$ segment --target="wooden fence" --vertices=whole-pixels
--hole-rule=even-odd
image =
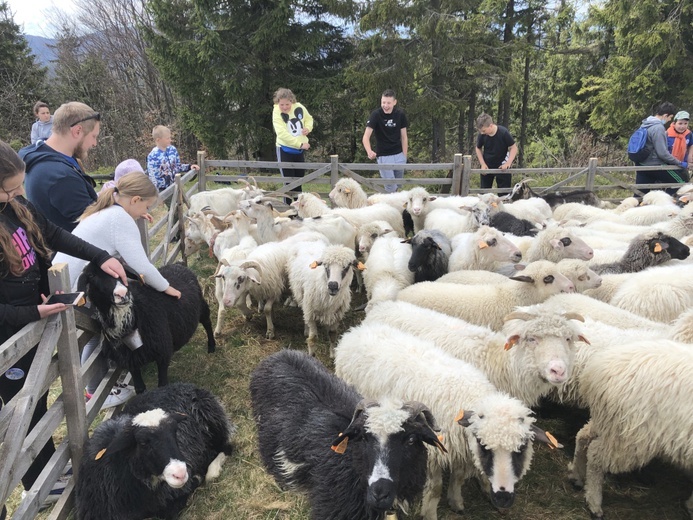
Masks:
[[[622,197],[608,197],[617,199],[632,195],[642,195],[640,188],[655,188],[676,187],[680,184],[649,184],[637,185],[633,182],[618,178],[613,174],[627,174],[634,179],[636,171],[662,171],[662,166],[641,167],[631,166],[599,166],[599,158],[591,158],[585,167],[548,168],[513,168],[509,170],[472,168],[472,156],[456,154],[452,163],[400,164],[340,163],[337,155],[330,156],[330,163],[313,162],[300,164],[307,171],[303,178],[284,177],[262,173],[267,170],[275,171],[281,168],[296,168],[296,163],[285,163],[268,161],[208,160],[205,152],[198,152],[198,163],[200,170],[198,177],[198,191],[205,191],[209,181],[225,183],[246,179],[249,174],[258,182],[283,184],[275,192],[287,193],[308,183],[313,184],[334,186],[341,176],[351,177],[373,192],[383,192],[385,184],[440,186],[441,191],[455,195],[466,195],[484,192],[504,192],[496,188],[488,190],[472,189],[472,179],[484,173],[498,173],[515,175],[517,180],[528,177],[539,179],[548,176],[564,178],[548,186],[538,187],[535,191],[539,194],[552,193],[562,188],[573,189],[585,189],[598,192],[617,190],[624,193]],[[394,180],[362,176],[362,172],[378,172],[379,169],[391,169],[404,170],[405,178]],[[406,175],[411,171],[422,172],[433,171],[446,172],[444,177],[426,177]],[[213,173],[231,169],[237,173],[218,175]]]

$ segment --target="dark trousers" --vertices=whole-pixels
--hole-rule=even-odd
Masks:
[[[34,347],[12,367],[20,369],[25,373],[23,377],[19,379],[8,379],[4,373],[0,377],[0,398],[6,403],[19,393],[23,387],[28,373],[36,353],[37,347]],[[21,480],[26,490],[31,488],[40,473],[48,463],[55,450],[53,442],[51,438],[42,449]],[[34,413],[30,422],[30,429],[34,427],[45,414],[47,411],[47,403],[48,393],[46,393],[38,399]]]
[[[277,147],[278,157],[280,162],[305,163],[305,156],[304,152],[297,154],[288,153],[284,151],[279,147]],[[281,171],[282,176],[287,177],[304,177],[305,173],[305,169],[300,168],[282,168]],[[300,185],[292,190],[293,191],[302,192],[302,186]]]
[[[636,184],[658,184],[681,183],[686,183],[689,179],[686,171],[677,169],[678,170],[636,171]],[[678,188],[675,187],[671,188],[667,188],[662,190],[674,197]],[[652,189],[644,188],[637,188],[644,193],[648,193]]]
[[[493,187],[494,177],[496,181],[497,188],[511,188],[511,173],[507,173],[503,174],[481,174],[481,189],[489,189]]]

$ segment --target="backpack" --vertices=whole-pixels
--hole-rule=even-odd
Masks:
[[[632,134],[629,140],[627,150],[629,159],[638,165],[649,157],[653,149],[653,144],[648,138],[647,127],[641,126]]]

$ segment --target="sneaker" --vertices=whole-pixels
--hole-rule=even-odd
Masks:
[[[121,383],[116,383],[111,390],[109,395],[102,406],[102,410],[122,405],[135,396],[134,387]]]

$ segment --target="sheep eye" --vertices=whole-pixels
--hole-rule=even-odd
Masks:
[[[238,279],[238,283],[243,283],[245,280],[245,276],[239,276]]]
[[[565,237],[560,240],[562,244],[566,247],[570,245],[572,242],[571,238]]]
[[[553,283],[554,279],[554,276],[550,275],[547,275],[543,280],[544,283],[548,284]]]
[[[406,440],[406,444],[410,446],[415,444],[416,440],[416,435],[411,434]]]
[[[497,245],[497,239],[494,238],[489,241],[487,241],[487,245],[491,247],[493,247]]]
[[[374,239],[376,239],[378,237],[377,233],[373,233],[372,235],[371,233],[371,238]]]

